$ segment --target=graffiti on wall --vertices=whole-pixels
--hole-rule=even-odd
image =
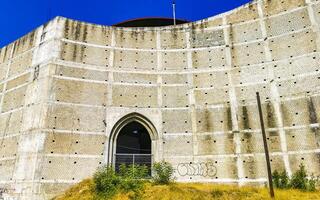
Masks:
[[[179,175],[183,177],[184,176],[196,176],[209,177],[211,178],[216,176],[217,172],[217,167],[211,162],[192,163],[191,162],[189,163],[179,163],[176,170]]]
[[[4,199],[3,194],[7,192],[7,189],[5,188],[0,188],[0,200],[3,200]]]

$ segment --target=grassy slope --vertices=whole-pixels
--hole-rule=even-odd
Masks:
[[[270,200],[267,189],[263,188],[245,187],[225,186],[221,185],[203,184],[190,184],[176,183],[168,186],[154,186],[150,184],[146,184],[143,199],[148,200],[211,200],[215,199],[228,200]],[[55,200],[94,200],[92,186],[93,188],[93,181],[88,179],[81,182],[68,190],[62,195],[56,198]],[[320,192],[308,193],[295,190],[276,190],[276,200],[320,200]],[[128,200],[128,194],[119,194],[113,200]]]

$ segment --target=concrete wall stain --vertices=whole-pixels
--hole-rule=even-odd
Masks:
[[[272,103],[270,103],[270,102],[266,104],[267,116],[267,127],[270,128],[276,128],[277,126],[276,122],[274,116],[275,118],[275,115]]]
[[[246,130],[250,129],[250,121],[248,111],[246,106],[242,106],[241,109],[242,107],[242,119],[243,129]]]
[[[207,132],[213,131],[212,128],[213,128],[212,125],[211,118],[211,114],[209,110],[207,109],[204,110],[205,127],[204,131]]]
[[[229,131],[232,131],[233,130],[232,119],[231,107],[227,107],[227,112],[226,110],[227,114],[227,127]]]
[[[68,39],[69,38],[70,24],[70,20],[68,19],[67,18],[65,22],[64,37]]]
[[[309,120],[310,124],[314,124],[318,123],[317,115],[316,111],[312,98],[309,98],[307,101],[309,113]]]
[[[2,52],[3,51],[4,51],[3,62],[4,62],[7,56],[8,46],[5,47],[1,49],[1,54]]]

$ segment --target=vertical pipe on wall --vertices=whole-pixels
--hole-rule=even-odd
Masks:
[[[269,185],[270,195],[273,199],[274,198],[274,194],[272,178],[271,166],[270,162],[268,146],[266,136],[264,124],[262,109],[261,104],[259,92],[257,92],[256,95],[258,107],[259,113],[260,122],[262,135],[263,136],[263,140],[265,155],[267,166],[268,179]]]

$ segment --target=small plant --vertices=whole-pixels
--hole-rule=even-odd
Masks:
[[[319,184],[319,178],[317,178],[312,175],[310,179],[309,178],[309,182],[307,190],[311,192],[317,191],[316,190],[317,184]]]
[[[126,192],[130,192],[131,191],[135,193],[133,194],[137,194],[140,192],[139,191],[143,190],[145,179],[148,175],[148,169],[146,166],[134,165],[126,165],[122,164],[120,167],[119,173],[120,179],[121,177],[120,187],[122,191]]]
[[[144,165],[129,165],[121,164],[119,170],[119,175],[122,177],[136,179],[144,179],[148,178],[148,167]]]
[[[279,188],[284,189],[289,187],[289,183],[290,179],[286,171],[285,170],[281,172],[280,175],[280,183]]]
[[[273,179],[273,184],[274,184],[276,188],[284,189],[289,188],[289,177],[286,171],[283,171],[279,173],[278,171],[274,171],[272,175]]]
[[[319,181],[319,179],[314,177],[313,174],[309,180],[307,174],[307,173],[303,164],[300,164],[299,169],[298,171],[293,174],[291,180],[290,179],[290,184],[291,188],[298,189],[305,191],[314,191],[316,190],[316,186]]]
[[[280,176],[278,171],[276,170],[272,173],[272,177],[273,185],[277,188],[279,188],[280,182]]]
[[[303,164],[300,164],[299,169],[299,170],[295,172],[292,176],[291,181],[290,179],[290,184],[291,188],[296,189],[307,190],[308,181],[307,174],[305,168]]]
[[[283,189],[298,189],[304,191],[316,191],[317,184],[319,183],[319,179],[313,176],[309,179],[307,173],[303,164],[300,164],[299,169],[299,170],[294,173],[290,179],[285,170],[280,173],[278,171],[274,171],[272,175],[273,177],[273,183],[276,188]]]
[[[144,178],[146,178],[148,174],[148,169],[146,166],[132,165],[121,165],[118,173],[111,167],[106,166],[98,169],[93,178],[94,182],[94,188],[96,195],[95,199],[110,199],[119,192],[130,193],[130,199],[141,199],[145,181]]]
[[[171,164],[167,162],[163,161],[159,162],[157,162],[153,164],[153,180],[155,184],[169,184],[172,180],[172,178],[174,170]]]
[[[95,191],[97,195],[97,199],[106,199],[110,198],[115,195],[118,191],[118,184],[119,186],[121,180],[120,179],[116,174],[113,168],[108,166],[103,166],[105,167],[98,168],[97,172],[94,174],[93,178],[95,187]]]

